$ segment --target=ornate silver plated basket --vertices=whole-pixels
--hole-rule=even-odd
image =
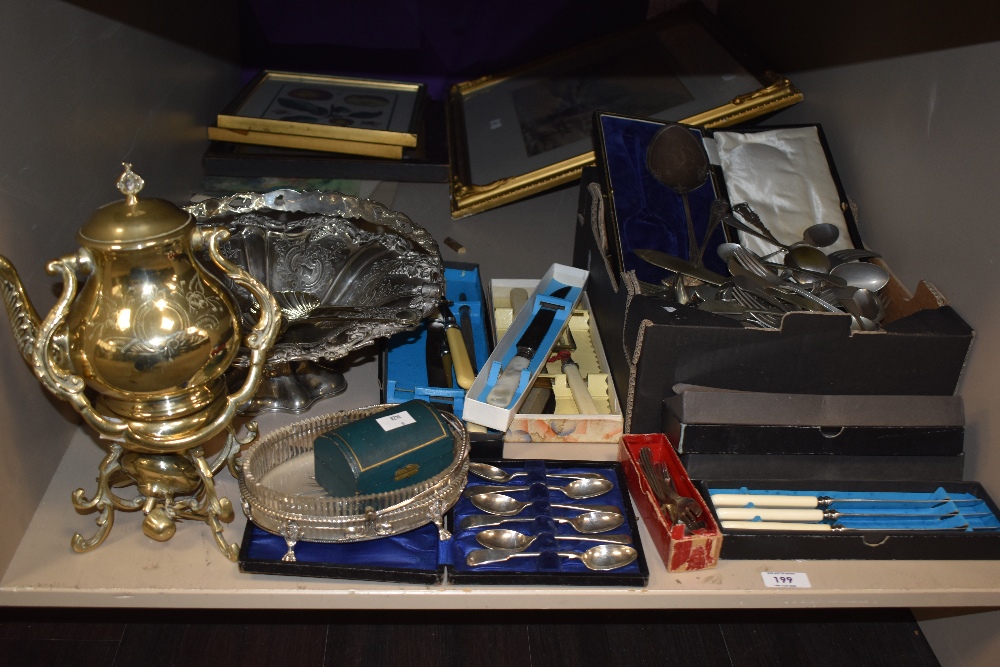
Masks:
[[[267,378],[246,412],[302,412],[319,399],[345,390],[344,378],[310,362],[333,361],[375,341],[414,327],[437,306],[444,292],[442,259],[432,236],[404,215],[372,201],[335,193],[282,190],[265,193],[245,193],[205,201],[187,208],[199,224],[227,228],[232,237],[220,246],[223,256],[245,269],[273,292],[284,317],[282,333],[268,355]],[[255,303],[244,289],[223,277],[239,305],[245,330],[258,320]],[[237,361],[237,366],[246,365],[245,357]]]
[[[300,540],[331,543],[365,541],[398,534],[432,523],[437,526],[442,540],[451,537],[443,525],[443,516],[458,500],[466,483],[468,471],[469,436],[462,422],[451,414],[443,413],[454,438],[454,457],[449,466],[439,474],[423,482],[390,492],[341,498],[331,497],[314,479],[313,441],[319,435],[335,427],[379,412],[389,406],[380,405],[311,418],[279,429],[263,437],[244,454],[240,467],[239,482],[244,513],[260,528],[284,538],[289,550],[282,560],[295,561],[294,546]]]

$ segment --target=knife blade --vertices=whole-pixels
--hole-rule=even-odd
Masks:
[[[440,322],[430,321],[428,325],[426,341],[425,354],[428,382],[429,387],[450,387],[450,379],[446,373],[443,356],[445,344],[445,335]]]
[[[516,344],[516,354],[503,370],[487,397],[486,401],[489,405],[505,408],[509,406],[520,382],[521,372],[530,366],[531,361],[550,328],[557,312],[564,307],[556,304],[542,303],[538,310]],[[564,286],[552,292],[549,296],[559,299],[565,298],[571,290],[571,286]]]
[[[729,281],[728,278],[703,267],[698,267],[691,263],[659,251],[648,249],[635,249],[634,254],[645,261],[657,267],[698,279],[706,283],[717,286],[722,285]]]

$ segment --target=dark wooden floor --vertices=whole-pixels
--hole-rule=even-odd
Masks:
[[[292,667],[463,666],[514,667],[601,666],[791,666],[912,667],[931,666],[939,664],[908,610],[657,611],[487,612],[381,612],[221,611],[155,609],[128,610],[0,608],[0,666],[145,667]]]

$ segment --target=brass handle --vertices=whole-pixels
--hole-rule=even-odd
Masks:
[[[256,324],[245,337],[244,346],[250,350],[249,370],[242,387],[228,398],[229,404],[226,411],[227,421],[234,415],[236,410],[251,399],[255,393],[262,377],[267,354],[276,341],[281,325],[281,310],[275,298],[269,290],[249,273],[240,267],[224,258],[219,250],[219,243],[229,238],[229,230],[217,227],[205,227],[196,229],[192,233],[192,243],[193,247],[204,246],[213,262],[222,269],[230,280],[248,290],[257,302],[259,316]]]

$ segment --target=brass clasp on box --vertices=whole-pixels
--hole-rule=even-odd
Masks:
[[[216,495],[213,478],[227,462],[232,471],[239,448],[256,438],[256,426],[241,440],[231,424],[238,408],[253,396],[261,377],[266,355],[279,332],[279,307],[265,287],[220,254],[219,243],[229,235],[223,228],[195,228],[191,215],[165,200],[137,198],[144,182],[127,165],[117,184],[126,199],[99,208],[78,232],[79,251],[48,263],[48,273],[61,275],[64,289],[54,308],[43,320],[35,311],[12,264],[0,255],[0,283],[18,348],[40,382],[56,396],[69,402],[100,435],[113,442],[99,468],[97,495],[88,500],[80,488],[72,496],[77,510],[99,512],[97,533],[89,539],[75,534],[71,546],[80,553],[103,543],[113,524],[114,509],[145,512],[145,535],[162,542],[174,535],[176,519],[196,519],[208,523],[222,552],[235,561],[237,545],[224,542],[221,523],[233,520],[232,503]],[[192,250],[203,249],[229,278],[252,294],[261,308],[257,325],[240,341],[238,312],[220,282],[197,263]],[[250,369],[241,387],[229,396],[223,376],[242,346],[250,350]],[[210,464],[201,446],[225,431],[227,438],[223,449]],[[140,495],[124,500],[112,491],[125,475],[135,486]],[[78,273],[87,277],[78,290]]]

